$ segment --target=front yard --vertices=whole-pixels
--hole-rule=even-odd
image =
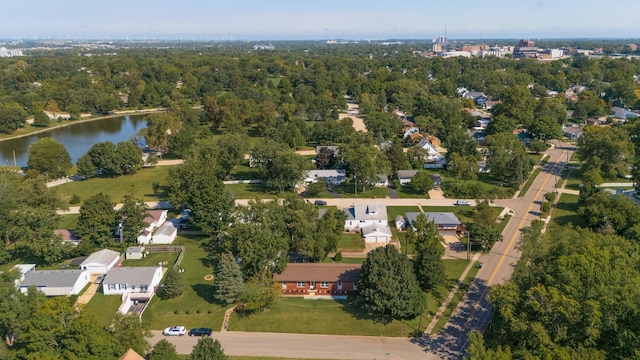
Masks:
[[[423,331],[437,311],[440,305],[468,264],[467,260],[445,260],[446,274],[448,279],[446,284],[438,288],[427,296],[427,308],[423,314],[415,319],[399,321],[394,321],[388,324],[377,322],[370,318],[356,305],[351,297],[347,300],[305,300],[301,298],[285,297],[264,312],[250,315],[233,314],[229,326],[230,331],[277,332],[288,333],[350,335],[401,337],[408,337],[419,328]]]

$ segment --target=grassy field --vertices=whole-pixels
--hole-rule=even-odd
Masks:
[[[136,267],[151,266],[159,266],[159,265],[170,268],[175,262],[178,256],[178,252],[159,252],[155,253],[150,253],[145,257],[141,259],[126,259],[122,262],[122,266],[132,266]]]
[[[64,184],[57,187],[58,190],[68,201],[74,193],[84,200],[100,192],[109,195],[112,201],[117,203],[122,201],[124,195],[128,193],[132,187],[136,196],[141,198],[145,201],[152,201],[167,200],[167,195],[166,190],[161,190],[158,194],[154,194],[152,186],[153,182],[158,182],[163,186],[167,185],[168,174],[171,166],[158,166],[154,168],[144,168],[137,173],[132,175],[126,175],[113,178],[96,178]]]
[[[61,222],[59,226],[60,229],[74,229],[77,227],[78,217],[79,219],[79,214],[71,214],[67,215],[64,215]]]
[[[361,192],[362,188],[359,186],[357,194],[354,194],[354,188],[353,184],[344,184],[333,187],[335,191],[344,197],[367,198],[385,198],[389,196],[388,187],[368,187],[365,192]]]
[[[561,194],[560,198],[555,208],[552,221],[557,224],[562,226],[566,225],[570,223],[575,226],[586,227],[584,220],[578,215],[578,204],[579,196],[570,194]]]
[[[429,199],[429,194],[424,194],[426,193],[419,192],[416,190],[410,185],[403,185],[396,189],[398,198],[420,198]]]
[[[579,169],[573,169],[566,175],[568,176],[567,181],[565,187],[566,189],[575,190],[579,191],[582,184],[581,175],[581,170]]]
[[[407,337],[418,329],[423,330],[428,324],[430,318],[436,313],[439,306],[462,273],[468,262],[464,260],[445,260],[446,273],[448,279],[446,285],[439,288],[427,297],[427,308],[423,314],[415,319],[400,321],[394,321],[388,324],[383,324],[372,319],[356,306],[351,298],[345,301],[333,300],[305,300],[301,298],[285,297],[265,312],[249,315],[241,315],[234,313],[228,330],[235,331],[276,332],[314,334],[356,335],[373,336]]]
[[[93,314],[99,324],[106,327],[110,325],[118,309],[122,303],[121,295],[104,295],[100,287],[89,303],[85,306],[84,310]]]
[[[204,241],[200,238],[179,236],[174,245],[185,245],[185,254],[180,266],[185,270],[182,274],[184,282],[187,285],[182,296],[174,299],[164,300],[156,296],[152,300],[144,314],[143,319],[150,322],[151,329],[162,329],[173,324],[181,324],[188,328],[199,327],[209,327],[215,330],[220,329],[225,309],[218,305],[214,304],[212,296],[212,282],[204,280],[204,276],[212,274],[213,270],[210,266],[206,251],[202,246]]]
[[[518,197],[524,197],[534,181],[540,173],[542,169],[538,168],[533,171],[533,172],[529,177],[527,181],[522,188],[518,195]]]
[[[258,198],[263,199],[272,199],[277,197],[274,193],[266,192],[266,187],[262,184],[233,184],[231,185],[225,185],[226,188],[231,191],[236,199],[254,199]]]
[[[231,180],[246,180],[257,179],[258,177],[257,171],[249,166],[249,161],[245,160],[242,164],[236,166],[230,173],[228,179]]]
[[[359,251],[364,249],[365,245],[364,240],[360,234],[356,234],[342,233],[337,246],[341,251]]]

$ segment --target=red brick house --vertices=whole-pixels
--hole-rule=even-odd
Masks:
[[[290,263],[282,273],[274,275],[274,279],[280,282],[282,289],[283,295],[292,295],[296,296],[309,295],[345,295],[352,291],[357,290],[357,279],[362,265],[356,264],[340,264],[318,263]]]

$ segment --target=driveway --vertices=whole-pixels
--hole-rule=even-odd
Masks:
[[[76,305],[87,305],[96,293],[100,285],[99,283],[96,283],[96,278],[97,280],[98,275],[92,275],[91,278],[91,283],[88,289],[81,295],[77,298]]]

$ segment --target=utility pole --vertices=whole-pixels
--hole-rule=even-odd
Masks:
[[[469,262],[470,258],[471,241],[470,239],[470,231],[471,230],[467,229],[468,240],[467,247],[467,259]]]

